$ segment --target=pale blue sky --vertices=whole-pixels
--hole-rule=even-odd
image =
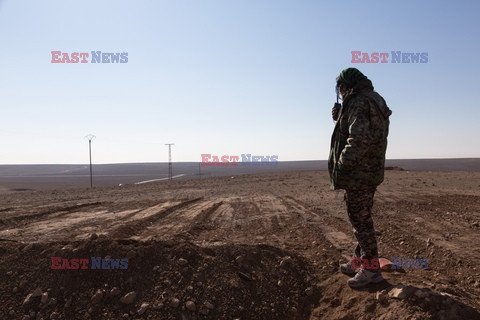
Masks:
[[[0,164],[43,163],[88,163],[88,142],[83,137],[91,132],[98,137],[93,142],[93,159],[95,163],[142,162],[167,161],[167,143],[173,142],[173,161],[201,161],[201,153],[237,155],[248,153],[259,155],[278,155],[279,160],[325,160],[328,155],[331,134],[334,126],[329,113],[335,99],[335,78],[344,67],[355,66],[367,75],[393,111],[387,158],[480,157],[478,142],[480,111],[476,88],[480,74],[478,59],[480,23],[478,17],[480,1],[342,1],[270,0],[214,1],[210,0],[132,1],[44,1],[0,0],[0,155]],[[67,52],[129,52],[127,64],[54,64],[50,63],[52,49]],[[354,49],[364,52],[428,52],[428,64],[351,64],[351,53]]]

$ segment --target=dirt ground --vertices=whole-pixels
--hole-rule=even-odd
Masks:
[[[388,258],[428,259],[428,269],[387,270],[382,273],[387,281],[356,290],[347,287],[348,277],[338,272],[338,264],[351,256],[355,241],[346,215],[342,192],[329,191],[328,174],[324,171],[286,172],[176,181],[105,188],[6,193],[0,200],[0,319],[309,319],[480,319],[480,172],[422,172],[389,170],[375,197],[374,218],[378,236],[380,256]],[[93,258],[128,259],[128,268],[92,269]],[[66,259],[73,267],[75,259],[89,259],[88,269],[52,269],[52,257]]]

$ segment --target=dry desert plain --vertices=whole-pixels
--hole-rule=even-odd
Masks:
[[[378,237],[380,256],[428,260],[428,269],[387,270],[383,272],[386,281],[355,291],[346,285],[348,277],[338,272],[338,264],[351,256],[354,240],[346,214],[342,191],[330,191],[327,171],[276,172],[159,182],[139,185],[3,193],[0,202],[0,319],[325,319],[480,319],[480,172],[442,172],[389,170],[375,197],[374,216]],[[92,257],[128,259],[127,269],[92,269]],[[52,269],[52,258],[89,260],[88,269]]]

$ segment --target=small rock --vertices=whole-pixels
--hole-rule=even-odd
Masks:
[[[474,223],[473,221],[472,226],[477,227],[479,227],[480,226],[480,222],[478,221],[475,222]]]
[[[12,291],[15,295],[18,291],[19,290],[18,287],[14,287]]]
[[[282,280],[278,280],[277,284],[280,288],[281,287],[283,286],[283,281]]]
[[[126,295],[121,298],[120,299],[121,302],[125,304],[131,304],[135,301],[137,294],[136,296],[136,292],[133,291],[126,294]]]
[[[180,258],[179,260],[178,258],[178,263],[180,266],[184,266],[188,264],[188,260],[184,259],[185,258]]]
[[[305,294],[308,296],[310,296],[314,293],[313,288],[309,287],[305,289]]]
[[[479,281],[475,281],[474,286],[476,288],[480,288],[480,282]]]
[[[289,256],[287,256],[283,258],[280,262],[280,266],[286,266],[292,263],[292,258]]]
[[[42,296],[42,290],[39,288],[38,288],[32,293],[32,297],[38,297]]]
[[[158,266],[154,266],[153,269],[154,272],[158,271],[160,268],[160,266],[156,265]]]
[[[113,287],[110,291],[110,296],[114,297],[119,295],[121,294],[121,290],[117,287]]]
[[[428,238],[427,241],[427,246],[432,246],[433,244],[433,242],[431,238]]]
[[[185,305],[188,310],[193,312],[196,311],[196,306],[194,302],[192,301],[187,301]]]
[[[235,260],[235,261],[239,266],[243,265],[245,258],[243,255],[239,255],[241,256],[237,256]]]
[[[90,236],[90,240],[94,240],[98,239],[98,235],[96,233],[92,233]]]
[[[177,308],[180,304],[180,300],[176,298],[172,298],[170,302],[170,307],[175,308]]]
[[[9,276],[13,275],[13,271],[10,271],[6,272],[6,275]]]
[[[103,292],[100,290],[99,290],[92,296],[91,301],[94,305],[95,304],[99,303],[102,299],[103,297]]]
[[[47,303],[48,299],[48,292],[46,292],[42,294],[41,299],[41,303],[43,304]]]
[[[187,286],[186,290],[190,295],[193,291],[193,288],[190,284],[189,286]]]
[[[164,308],[164,304],[163,303],[159,303],[155,305],[154,304],[153,309],[158,310],[160,310]]]
[[[383,291],[378,291],[376,294],[376,298],[380,303],[384,303],[387,302],[388,295],[386,291],[387,290],[381,290]]]
[[[206,302],[205,305],[206,308],[212,310],[214,307],[212,303],[208,302]]]
[[[142,303],[142,304],[139,310],[138,309],[138,314],[141,315],[146,312],[146,311],[149,306],[149,304],[147,303]]]
[[[390,298],[403,299],[407,298],[406,289],[404,285],[401,284],[394,286],[391,290],[388,294],[388,295]]]
[[[24,300],[23,304],[24,306],[28,305],[32,302],[34,298],[42,296],[42,292],[41,289],[37,288],[35,291],[27,295],[25,299]]]
[[[405,243],[405,241],[401,241],[400,244],[400,245],[404,245]]]

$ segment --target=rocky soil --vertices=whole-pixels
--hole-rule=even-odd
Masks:
[[[57,190],[3,194],[0,203],[0,319],[291,319],[480,319],[480,187],[480,172],[419,172],[391,170],[386,172],[386,181],[378,188],[374,210],[380,254],[384,258],[428,259],[428,269],[386,270],[383,274],[387,281],[356,290],[347,287],[348,277],[338,272],[338,264],[351,257],[354,241],[343,203],[343,193],[329,190],[327,173],[323,171],[273,173],[154,183],[107,188]],[[102,268],[93,269],[94,259],[103,260]],[[57,258],[62,268],[53,270],[53,258]],[[80,259],[86,259],[85,269],[81,269]]]

